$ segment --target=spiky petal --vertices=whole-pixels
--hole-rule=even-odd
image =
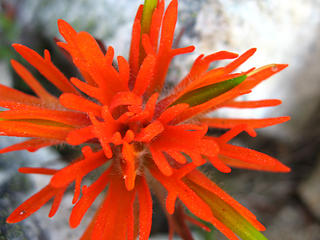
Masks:
[[[170,230],[169,237],[175,232],[189,239],[191,234],[186,223],[188,221],[208,230],[206,226],[184,212],[183,204],[198,218],[214,226],[230,239],[266,239],[260,232],[265,229],[252,213],[226,193],[196,168],[208,162],[221,172],[229,173],[233,167],[276,172],[287,172],[291,170],[274,158],[251,149],[232,145],[231,140],[244,131],[254,138],[257,134],[255,130],[287,121],[290,117],[281,117],[261,119],[211,118],[205,114],[222,107],[237,108],[252,108],[278,106],[282,101],[274,100],[238,101],[237,97],[251,92],[252,88],[269,77],[285,68],[286,64],[273,64],[239,73],[233,72],[256,52],[255,47],[240,55],[225,50],[205,56],[199,55],[187,76],[164,96],[164,83],[170,63],[174,56],[194,51],[194,46],[173,49],[173,40],[177,17],[178,0],[172,0],[165,11],[165,1],[146,0],[146,5],[139,7],[133,26],[129,60],[121,56],[114,59],[114,49],[110,46],[105,50],[89,33],[76,31],[64,20],[58,20],[59,30],[65,41],[57,41],[58,45],[73,62],[83,77],[67,79],[51,61],[49,51],[45,50],[44,57],[23,45],[15,44],[13,48],[61,92],[60,97],[52,96],[23,65],[13,60],[12,67],[37,96],[29,95],[0,84],[0,106],[8,109],[0,112],[0,135],[32,138],[2,149],[0,153],[19,150],[35,151],[40,148],[53,145],[66,144],[83,147],[81,156],[61,170],[41,168],[21,168],[20,172],[26,174],[43,174],[52,176],[48,185],[24,202],[8,217],[7,222],[12,223],[24,220],[52,199],[53,201],[49,216],[53,216],[57,211],[67,187],[74,185],[73,205],[69,221],[71,228],[77,227],[90,207],[107,188],[105,196],[81,240],[100,239],[149,239],[152,221],[152,201],[150,188],[159,199],[169,221]],[[226,128],[226,133],[216,136],[208,136],[208,128]],[[99,174],[89,186],[83,184],[83,179],[94,171]],[[209,69],[212,62],[231,59],[230,63],[223,67]]]

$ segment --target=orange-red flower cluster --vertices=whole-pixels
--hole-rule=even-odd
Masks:
[[[176,49],[172,48],[177,15],[177,0],[172,0],[166,10],[164,1],[160,1],[152,8],[141,5],[134,20],[129,60],[119,55],[114,61],[114,49],[110,46],[104,54],[95,39],[87,32],[77,32],[63,20],[58,21],[59,30],[65,41],[57,43],[72,59],[83,78],[66,78],[51,61],[49,52],[45,50],[43,57],[23,45],[13,44],[15,50],[59,90],[63,93],[57,98],[44,89],[25,67],[12,59],[12,66],[17,73],[30,87],[37,96],[29,95],[0,84],[0,106],[9,109],[0,113],[0,131],[2,135],[24,137],[31,137],[27,141],[2,149],[1,153],[18,150],[35,151],[40,148],[59,144],[82,145],[82,156],[61,170],[41,168],[21,168],[19,172],[52,175],[50,183],[18,207],[7,219],[8,224],[18,222],[28,217],[53,198],[52,206],[49,217],[55,214],[67,188],[74,183],[73,208],[70,217],[70,227],[77,227],[97,196],[107,189],[107,193],[91,223],[81,239],[111,239],[115,240],[136,239],[145,240],[149,238],[152,221],[152,201],[150,188],[160,200],[167,214],[170,227],[170,236],[175,231],[187,240],[190,234],[185,221],[189,221],[208,229],[197,218],[213,225],[230,239],[265,239],[261,232],[264,228],[251,213],[200,172],[196,167],[209,163],[221,172],[228,173],[232,167],[279,172],[288,172],[288,168],[272,157],[254,150],[232,145],[229,141],[245,130],[251,137],[256,135],[255,129],[269,126],[287,121],[288,117],[261,119],[232,119],[210,118],[204,114],[223,107],[236,108],[254,108],[280,105],[280,100],[238,101],[234,99],[248,93],[258,84],[288,66],[281,64],[273,64],[257,69],[253,68],[246,72],[233,72],[257,50],[251,49],[241,55],[223,51],[206,56],[202,55],[197,58],[187,76],[167,94],[162,92],[171,59],[176,55],[188,53],[194,50],[194,46]],[[82,185],[82,181],[89,173],[98,168],[103,172],[90,186]],[[215,137],[207,135],[208,128],[226,128],[226,133]],[[211,62],[226,59],[233,60],[224,67],[210,69]],[[185,214],[182,203],[193,215]]]

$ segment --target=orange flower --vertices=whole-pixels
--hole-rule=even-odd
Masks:
[[[117,68],[114,64],[114,50],[110,46],[104,54],[95,40],[89,33],[76,31],[62,19],[58,21],[59,30],[66,42],[57,42],[70,56],[84,79],[67,78],[51,63],[49,51],[45,50],[43,58],[32,50],[19,44],[13,45],[17,52],[63,93],[58,99],[45,90],[25,67],[12,59],[12,66],[21,78],[27,83],[37,96],[29,95],[0,84],[0,105],[9,110],[0,112],[0,131],[2,135],[24,137],[31,137],[27,141],[2,149],[1,153],[23,149],[33,151],[46,146],[66,144],[83,146],[81,157],[61,170],[41,168],[20,168],[19,172],[53,175],[49,184],[18,207],[7,219],[7,223],[16,223],[28,217],[53,198],[50,218],[56,213],[66,189],[74,182],[75,186],[70,225],[73,229],[79,225],[84,215],[100,193],[107,189],[107,194],[91,223],[81,239],[137,239],[149,239],[152,221],[152,201],[150,188],[160,200],[168,217],[171,237],[174,231],[187,240],[191,236],[185,221],[189,221],[208,230],[197,218],[213,225],[230,239],[265,239],[261,232],[264,228],[251,213],[195,168],[209,162],[220,171],[227,173],[234,167],[277,172],[289,172],[288,168],[269,155],[227,143],[244,130],[252,136],[256,135],[255,129],[269,126],[287,121],[289,117],[261,119],[226,119],[205,117],[205,113],[224,107],[243,108],[271,107],[280,104],[280,100],[238,101],[234,99],[251,91],[257,84],[285,68],[288,65],[274,64],[240,73],[232,73],[254,53],[256,49],[251,49],[239,56],[234,53],[223,51],[197,58],[187,76],[168,94],[162,92],[169,65],[174,56],[194,51],[194,46],[172,50],[172,45],[177,15],[177,0],[172,0],[165,12],[164,1],[146,0],[145,5],[141,5],[134,20],[129,61],[121,56],[117,56]],[[97,168],[103,169],[102,174],[88,187],[81,184],[83,178]],[[224,67],[209,69],[210,63],[225,59],[234,59]],[[215,137],[207,135],[208,128],[220,128],[227,129],[226,133]],[[185,214],[182,204],[196,217]]]

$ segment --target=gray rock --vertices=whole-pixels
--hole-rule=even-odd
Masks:
[[[305,215],[303,210],[298,206],[294,205],[288,205],[282,209],[275,215],[273,223],[269,225],[267,230],[266,235],[269,239],[296,240],[318,240],[320,232],[319,224],[312,222],[308,221]]]
[[[318,158],[317,166],[316,167],[307,179],[304,180],[300,185],[298,189],[300,195],[302,199],[307,206],[314,215],[320,220],[320,204],[319,206],[320,198],[320,189],[319,185],[320,181],[320,158]]]
[[[108,41],[107,45],[113,45],[116,49],[116,54],[122,54],[127,55],[128,48],[127,47],[130,41],[131,35],[131,28],[137,7],[138,7],[139,2],[135,1],[101,0],[97,0],[93,2],[89,0],[69,0],[71,1],[57,0],[53,1],[49,0],[22,0],[19,6],[20,12],[19,23],[27,28],[39,29],[42,33],[50,38],[55,36],[59,36],[57,25],[57,19],[63,19],[67,21],[78,31],[88,31],[95,37],[104,41]]]
[[[7,62],[1,61],[0,62],[0,69],[1,79],[0,83],[7,86],[11,86],[12,82],[9,69],[8,64]]]
[[[32,215],[27,220],[14,224],[7,224],[6,221],[11,212],[34,193],[44,186],[45,183],[42,178],[41,181],[37,181],[28,175],[18,173],[17,168],[24,166],[45,166],[50,165],[50,162],[58,156],[54,151],[47,149],[43,149],[34,153],[29,153],[26,151],[19,151],[0,155],[0,239],[11,240],[46,240],[50,239],[47,233],[47,227],[50,225],[44,225],[42,218],[46,218],[47,214],[42,216],[38,215]],[[23,139],[4,137],[0,137],[0,148],[10,145],[23,140]]]
[[[35,240],[39,239],[44,240],[48,239],[48,238],[43,228],[40,226],[39,221],[35,216],[31,216],[28,221],[24,221],[19,223],[13,224],[7,224],[6,219],[14,209],[17,205],[21,203],[20,201],[25,198],[27,192],[31,190],[32,186],[30,179],[26,176],[16,173],[18,174],[12,174],[8,180],[0,183],[0,239],[13,240]]]

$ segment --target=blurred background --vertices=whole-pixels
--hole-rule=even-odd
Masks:
[[[288,63],[289,67],[256,88],[246,99],[256,100],[270,98],[280,98],[284,103],[276,108],[268,109],[232,111],[223,110],[214,113],[214,115],[238,118],[259,118],[291,115],[292,120],[279,126],[271,127],[259,131],[257,137],[253,139],[243,134],[236,139],[237,143],[261,151],[279,159],[293,169],[289,174],[266,173],[235,169],[229,174],[222,174],[206,165],[205,170],[215,182],[253,212],[267,227],[265,234],[269,239],[296,240],[319,240],[320,230],[320,96],[320,0],[189,0],[179,0],[179,18],[177,27],[175,44],[181,46],[196,45],[196,52],[175,59],[169,73],[169,82],[177,82],[187,73],[194,59],[200,54],[209,54],[216,51],[225,50],[241,53],[252,47],[257,47],[259,51],[239,70],[246,70],[254,66],[258,67],[269,63]],[[116,50],[116,54],[127,57],[130,40],[132,22],[137,8],[143,1],[137,0],[15,0],[0,0],[0,83],[30,92],[26,85],[13,73],[9,60],[13,58],[25,63],[11,47],[11,43],[22,43],[42,54],[44,49],[49,49],[53,56],[53,62],[69,77],[75,75],[75,70],[55,46],[54,37],[60,38],[56,24],[57,19],[61,18],[68,21],[78,31],[88,31],[107,46],[112,45]],[[71,207],[71,194],[66,197],[57,215],[52,219],[46,218],[50,208],[46,206],[27,220],[14,225],[5,224],[5,219],[22,201],[44,186],[48,179],[42,176],[27,176],[17,173],[17,169],[22,166],[37,166],[62,167],[73,159],[78,149],[58,148],[43,149],[35,153],[17,152],[0,156],[0,240],[33,240],[78,239],[95,209],[93,207],[81,226],[75,230],[68,227],[68,220]],[[154,209],[152,239],[167,239],[167,229],[166,220],[159,206]],[[206,233],[194,228],[196,239],[226,239],[217,232]],[[20,139],[0,137],[1,148],[20,141]]]

